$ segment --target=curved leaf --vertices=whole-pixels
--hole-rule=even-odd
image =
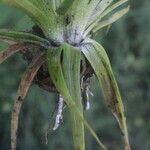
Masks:
[[[130,148],[128,137],[128,133],[127,129],[126,120],[124,113],[124,108],[120,94],[117,84],[112,71],[108,56],[107,55],[104,49],[100,44],[95,41],[89,39],[89,40],[85,41],[88,43],[82,46],[82,51],[90,63],[93,68],[98,79],[101,85],[106,102],[108,106],[109,107],[110,107],[120,126],[121,130],[123,134],[124,139],[125,147],[126,150],[129,150]]]
[[[70,95],[74,101],[79,110],[81,115],[83,116],[83,110],[81,98],[80,81],[80,65],[81,53],[80,49],[76,48],[71,46],[66,43],[65,42],[62,46],[62,69],[68,90],[69,90]],[[84,125],[76,113],[72,112],[70,118],[72,125],[72,130],[74,143],[75,149],[85,150],[84,131]]]
[[[96,20],[100,17],[98,16],[101,15],[104,11],[105,10],[109,7],[114,0],[103,0],[99,1],[99,2],[95,9],[93,10],[92,15],[89,19],[89,21],[87,25],[88,26],[96,21],[98,21]]]
[[[28,0],[2,0],[2,2],[8,4],[8,5],[12,5],[22,10],[31,17],[34,22],[39,26],[43,28],[43,27],[46,28],[47,28],[48,24],[47,26],[48,22],[46,16],[44,16],[44,15],[39,8],[38,8],[34,5]]]
[[[26,43],[24,42],[29,43],[36,44],[44,47],[47,48],[49,44],[49,41],[45,39],[38,36],[34,35],[33,34],[24,32],[12,31],[5,29],[0,29],[0,40],[4,41],[21,43]]]
[[[117,8],[127,2],[129,1],[127,0],[119,0],[119,1],[108,7],[106,10],[102,11],[100,10],[102,13],[99,14],[95,20],[93,20],[93,21],[87,28],[84,34],[84,37],[86,37],[86,36],[96,25],[100,24],[101,19],[105,17],[107,15],[112,12]]]
[[[95,29],[92,30],[93,33],[95,33],[102,28],[107,26],[115,22],[123,16],[128,12],[130,7],[128,5],[128,7],[116,12],[110,16],[108,16],[110,17],[105,20],[100,22],[99,22],[97,26],[93,28]]]
[[[72,98],[68,88],[67,86],[67,82],[65,80],[63,70],[62,71],[61,58],[62,50],[64,49],[65,52],[65,49],[62,47],[58,47],[60,48],[53,48],[48,50],[47,57],[47,63],[49,72],[52,80],[55,85],[55,86],[60,93],[63,97],[65,101],[69,108],[71,116],[73,113],[73,115],[76,114],[78,118],[79,120],[80,118],[80,122],[83,122],[85,126],[96,140],[98,143],[102,148],[102,149],[106,149],[105,147],[98,138],[94,131],[93,130],[89,125],[85,119],[84,118],[82,113],[81,115],[81,111],[78,108],[75,102],[74,98]]]
[[[119,0],[119,1],[115,3],[109,7],[99,16],[98,21],[100,21],[100,19],[104,17],[111,12],[120,6],[129,1],[127,0]]]
[[[56,17],[56,13],[54,11],[52,7],[52,4],[47,0],[2,0],[3,3],[10,5],[12,5],[18,8],[26,13],[33,21],[36,24],[42,29],[45,34],[45,35],[49,37],[51,35],[52,38],[54,36],[54,32],[58,27],[58,21]]]

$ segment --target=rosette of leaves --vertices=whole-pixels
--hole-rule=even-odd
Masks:
[[[90,78],[95,74],[102,88],[105,100],[107,104],[111,109],[118,122],[123,135],[125,150],[129,150],[130,148],[126,123],[124,112],[124,108],[117,84],[112,71],[110,62],[106,52],[102,45],[91,38],[100,30],[112,24],[129,11],[128,0],[1,0],[2,3],[16,7],[27,14],[36,25],[29,31],[13,31],[5,29],[0,29],[0,40],[8,43],[10,47],[0,53],[0,64],[2,62],[15,53],[20,52],[28,63],[27,70],[22,78],[12,112],[11,129],[11,144],[12,150],[16,150],[16,144],[18,124],[18,118],[23,100],[28,92],[29,88],[33,81],[45,90],[52,92],[56,92],[60,94],[70,112],[70,121],[72,126],[72,130],[75,150],[85,150],[85,145],[84,128],[87,128],[99,145],[101,149],[108,149],[101,142],[96,134],[85,119],[83,113],[84,107],[88,107],[88,99],[89,93],[88,89]],[[61,117],[56,120],[59,122]]]

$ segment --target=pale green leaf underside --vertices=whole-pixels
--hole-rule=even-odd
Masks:
[[[62,51],[64,47],[62,46],[63,47],[53,49],[49,49],[47,55],[47,62],[48,68],[51,78],[55,85],[57,89],[63,97],[66,103],[69,108],[70,112],[70,114],[76,114],[78,118],[79,121],[80,119],[80,122],[83,122],[85,126],[96,140],[98,143],[102,148],[103,149],[105,149],[105,146],[102,144],[93,130],[89,125],[82,115],[80,110],[77,106],[75,102],[75,98],[71,96],[71,94],[69,90],[67,86],[67,82],[64,77],[64,71],[63,73],[64,68],[62,69],[61,61],[60,56],[61,58]],[[64,50],[65,52],[65,49]]]
[[[103,47],[98,43],[92,40],[89,39],[85,42],[89,43],[82,46],[82,51],[90,63],[93,68],[96,75],[99,81],[102,88],[105,99],[107,104],[111,109],[119,124],[122,132],[124,136],[125,146],[129,147],[128,135],[126,123],[126,119],[124,113],[124,109],[122,101],[118,87],[112,71],[110,63],[107,55]]]

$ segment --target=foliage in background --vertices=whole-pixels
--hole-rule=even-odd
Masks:
[[[142,149],[147,150],[150,148],[148,131],[150,131],[148,110],[150,105],[148,100],[149,96],[149,82],[148,73],[150,73],[148,69],[150,52],[148,51],[150,46],[150,39],[149,35],[150,31],[150,21],[149,17],[150,11],[150,2],[145,0],[142,4],[137,1],[131,1],[131,11],[127,17],[123,19],[113,26],[105,38],[97,36],[98,40],[103,41],[109,52],[111,57],[111,62],[112,62],[122,90],[124,102],[127,110],[127,115],[131,140],[132,149]],[[19,146],[25,149],[39,150],[42,149],[68,149],[71,145],[69,133],[70,132],[66,126],[67,120],[63,121],[65,125],[55,132],[49,134],[49,144],[45,146],[45,140],[44,135],[50,120],[50,114],[53,110],[55,101],[54,96],[49,97],[49,93],[39,94],[44,92],[34,85],[29,94],[23,107],[22,114],[24,117],[20,122],[22,127],[18,130],[24,131],[19,136]],[[15,96],[17,86],[20,78],[26,65],[21,59],[19,55],[12,58],[1,66],[0,73],[0,144],[0,148],[5,150],[9,149],[9,130],[11,106]],[[100,104],[98,100],[101,95],[93,80],[93,92],[95,96],[92,100],[92,109],[87,115],[88,120],[92,122],[94,130],[107,142],[106,144],[111,146],[116,150],[122,149],[117,142],[120,136],[118,127],[115,126],[115,122],[110,113],[102,103]],[[20,29],[29,28],[32,24],[29,19],[19,12],[11,8],[2,6],[0,8],[0,18],[3,18],[3,22],[0,22],[0,26],[3,27],[15,28]],[[87,133],[87,149],[96,148],[95,142]],[[6,16],[4,16],[2,12],[6,11]],[[7,17],[7,15],[12,17]]]

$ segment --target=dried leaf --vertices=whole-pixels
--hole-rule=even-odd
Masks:
[[[16,150],[17,138],[18,123],[18,119],[19,117],[20,111],[23,101],[23,100],[25,97],[34,78],[37,72],[44,62],[43,56],[43,52],[40,56],[38,56],[35,58],[33,60],[29,65],[22,79],[18,89],[17,94],[12,113],[11,126],[11,146],[12,150]]]
[[[26,46],[24,45],[19,44],[21,45],[18,44],[15,44],[13,45],[12,45],[8,48],[0,53],[0,64],[6,60],[8,58],[14,54],[26,48]]]

